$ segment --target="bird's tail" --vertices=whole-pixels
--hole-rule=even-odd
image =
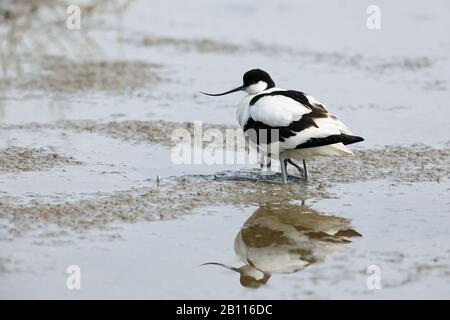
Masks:
[[[353,152],[342,143],[337,143],[327,146],[322,147],[324,148],[329,147],[330,150],[328,152],[332,153],[331,155],[339,156],[343,156],[354,155]]]
[[[348,156],[353,155],[353,152],[349,149],[341,142],[340,143],[336,143],[318,147],[314,147],[302,149],[293,149],[285,151],[287,157],[294,159],[299,160],[299,161],[309,159],[318,156]]]

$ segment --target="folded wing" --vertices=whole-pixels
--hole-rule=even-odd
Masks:
[[[338,143],[348,144],[363,141],[363,138],[354,136],[345,125],[330,113],[325,106],[312,97],[301,92],[289,90],[282,90],[261,94],[254,97],[250,102],[250,116],[244,127],[244,131],[251,129],[257,130],[258,138],[258,143],[261,141],[260,136],[261,132],[267,135],[264,140],[268,143],[280,142],[280,150],[307,148],[321,146]]]

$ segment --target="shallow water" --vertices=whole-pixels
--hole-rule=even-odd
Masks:
[[[45,298],[49,297],[70,298],[287,298],[394,298],[400,295],[404,298],[444,298],[450,294],[449,245],[447,189],[441,184],[406,185],[400,190],[382,182],[371,182],[336,186],[333,190],[340,196],[335,199],[307,199],[303,207],[314,216],[327,217],[331,215],[352,220],[350,224],[362,237],[352,237],[349,243],[331,242],[315,237],[309,242],[300,240],[290,245],[289,250],[306,250],[312,241],[317,245],[314,250],[316,257],[323,256],[324,261],[316,261],[296,273],[283,263],[288,253],[284,245],[272,237],[267,237],[270,231],[258,230],[256,234],[266,235],[265,246],[271,247],[270,253],[254,249],[252,259],[274,259],[281,274],[275,271],[265,285],[252,289],[241,286],[238,273],[219,266],[199,266],[208,262],[220,262],[237,268],[246,264],[236,256],[234,248],[235,238],[248,219],[255,218],[259,206],[243,208],[229,206],[207,207],[177,220],[129,224],[115,224],[113,230],[77,234],[69,232],[59,236],[30,235],[13,240],[2,250],[3,256],[12,261],[3,263],[7,271],[0,278],[2,298],[13,297]],[[286,229],[295,223],[306,223],[301,203],[295,202],[288,206],[301,215],[280,224],[270,224],[274,231],[284,229],[290,240],[298,237],[308,229],[294,228],[294,234]],[[82,274],[82,289],[78,291],[67,291],[65,269],[72,264],[80,265]],[[368,290],[366,268],[371,265],[380,266],[382,290]],[[266,218],[279,219],[277,205],[272,203],[272,209],[265,212]],[[309,220],[308,226],[313,229],[319,226],[316,220]]]
[[[153,1],[150,11],[147,1],[134,1],[118,23],[117,17],[106,17],[91,24],[91,35],[101,50],[78,55],[53,51],[30,58],[24,53],[22,77],[0,76],[0,153],[12,146],[31,153],[41,148],[31,160],[18,153],[14,163],[0,173],[0,298],[265,298],[293,299],[302,298],[450,298],[449,140],[448,82],[450,41],[442,31],[448,29],[447,1],[436,1],[432,7],[419,1],[397,2],[379,1],[383,16],[382,30],[370,31],[365,28],[366,5],[345,1],[324,4],[284,1],[262,5],[253,1],[177,3],[175,12],[167,1]],[[236,126],[235,110],[239,94],[218,98],[201,96],[198,91],[220,92],[240,85],[242,72],[254,66],[269,70],[279,86],[307,91],[324,103],[357,134],[367,140],[354,148],[355,158],[311,161],[311,182],[292,181],[287,187],[265,183],[214,182],[213,175],[248,171],[253,165],[175,165],[171,160],[170,132],[178,126],[186,128],[186,122],[199,121],[222,128]],[[82,273],[82,290],[67,290],[65,269],[70,265],[79,265]],[[381,269],[381,290],[367,289],[367,268],[373,264]],[[342,237],[323,227],[324,221],[355,231]],[[212,261],[239,269],[240,273],[217,265],[199,266]],[[243,256],[259,266],[256,271],[249,267]],[[244,288],[239,281],[241,273],[245,284],[259,288]],[[271,28],[258,28],[269,21]]]

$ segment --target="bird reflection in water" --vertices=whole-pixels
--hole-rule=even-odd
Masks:
[[[322,214],[302,203],[302,205],[280,204],[266,204],[257,209],[244,224],[234,241],[236,255],[246,264],[240,267],[230,267],[221,263],[211,262],[202,265],[217,265],[227,268],[240,274],[240,282],[243,287],[257,288],[267,283],[272,274],[283,273],[295,273],[314,263],[322,261],[331,253],[343,247],[353,237],[358,237],[362,235],[351,228],[349,219],[340,217]]]

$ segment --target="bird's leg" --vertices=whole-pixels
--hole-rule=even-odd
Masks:
[[[266,169],[267,167],[267,175],[271,175],[270,176],[272,175],[271,166],[271,153],[268,153],[267,156]]]
[[[291,164],[292,165],[303,175],[304,171],[303,173],[303,168],[290,159],[285,159],[285,163],[287,168],[287,163]]]
[[[264,168],[265,158],[263,153],[261,152],[259,146],[257,149],[258,156],[259,154],[260,168],[260,179],[263,179],[264,173]]]
[[[260,164],[260,174],[259,174],[261,178],[263,177],[264,165],[264,164],[262,161]]]
[[[271,158],[271,153],[267,153],[266,158],[264,159],[266,159],[265,163],[266,169],[263,176],[262,175],[262,180],[269,181],[273,181],[276,176],[275,174],[272,174],[271,163],[272,165]]]
[[[287,172],[287,168],[288,160],[291,160],[289,159],[284,159],[283,164],[284,167],[286,172]],[[280,165],[281,167],[281,162]]]
[[[261,179],[259,177],[241,176],[223,176],[217,175],[214,177],[216,181],[246,181],[253,182],[257,182]]]
[[[303,161],[304,180],[307,181],[308,181],[308,174],[306,165],[306,161],[304,160]]]
[[[265,154],[259,150],[261,149],[257,148],[259,154],[260,152],[260,176],[261,180],[271,180],[274,176],[272,175],[271,166],[271,153],[267,153],[267,155],[263,155]],[[264,166],[266,167],[264,172]]]
[[[287,176],[286,171],[285,160],[284,156],[281,151],[279,154],[279,158],[281,170],[282,178],[282,183],[285,184],[287,183]]]
[[[258,145],[257,150],[257,152],[259,156],[260,166],[260,177],[258,177],[262,180],[265,180],[267,176],[268,175],[264,172],[265,158],[264,154],[260,149]]]
[[[285,159],[284,161],[286,169],[287,167],[287,163],[288,163],[294,166],[303,176],[304,181],[308,181],[308,174],[306,165],[306,161],[304,159],[303,162],[303,168],[299,165],[295,163],[292,159]],[[287,172],[287,169],[286,170]]]

